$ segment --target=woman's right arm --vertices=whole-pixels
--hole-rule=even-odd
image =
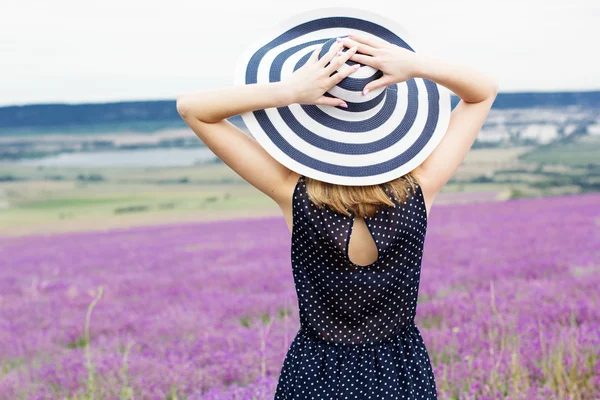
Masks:
[[[431,80],[449,89],[462,99],[459,102],[452,112],[447,130],[440,142],[429,156],[413,171],[421,183],[427,204],[431,205],[434,198],[453,175],[468,153],[482,127],[496,97],[498,92],[498,85],[497,80],[472,67],[434,58],[427,56],[420,56],[417,66],[415,76]]]
[[[496,79],[472,67],[419,54],[390,43],[371,35],[351,35],[343,41],[345,46],[358,46],[358,53],[350,58],[354,61],[371,66],[384,72],[382,77],[367,84],[363,90],[367,92],[376,88],[408,80],[417,77],[431,80],[449,89],[462,99],[452,112],[448,128],[440,142],[426,160],[413,170],[422,187],[427,209],[431,207],[434,198],[453,175],[466,156],[481,128],[498,93],[498,83]]]

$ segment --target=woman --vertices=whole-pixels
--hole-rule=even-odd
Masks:
[[[275,395],[275,399],[368,399],[435,399],[437,395],[431,364],[419,331],[414,323],[422,250],[428,218],[434,199],[459,166],[477,136],[496,97],[498,85],[495,79],[473,68],[415,53],[380,39],[362,35],[350,35],[338,41],[347,51],[340,51],[334,46],[319,60],[319,49],[314,51],[308,62],[290,76],[278,82],[231,87],[183,95],[177,98],[177,111],[206,146],[243,178],[275,201],[281,209],[292,235],[292,262],[299,303],[301,327],[286,356]],[[225,118],[251,111],[297,104],[317,104],[345,107],[344,100],[323,94],[357,69],[349,68],[331,75],[348,60],[380,70],[384,76],[369,83],[364,89],[365,94],[378,88],[418,77],[428,79],[446,87],[462,99],[451,114],[448,128],[440,143],[422,163],[408,174],[383,185],[357,186],[335,185],[306,177],[280,164],[252,138],[228,122]]]

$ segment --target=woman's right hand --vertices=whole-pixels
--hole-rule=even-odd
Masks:
[[[357,53],[353,55],[350,59],[356,62],[364,65],[368,65],[382,72],[382,77],[367,84],[363,89],[363,94],[367,94],[371,90],[397,83],[406,81],[417,76],[421,63],[421,59],[419,55],[414,52],[396,45],[374,36],[349,34],[347,38],[342,38],[338,40],[342,42],[345,47],[357,47]]]

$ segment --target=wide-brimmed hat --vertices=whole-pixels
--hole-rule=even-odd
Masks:
[[[347,77],[324,95],[345,100],[348,108],[326,105],[293,104],[283,107],[252,111],[240,115],[251,134],[271,156],[288,168],[308,177],[335,184],[355,186],[380,184],[402,176],[419,166],[439,143],[447,129],[451,112],[450,91],[429,79],[417,78],[372,90],[364,96],[362,90],[366,84],[382,76],[382,72],[364,64],[358,70]],[[319,57],[325,54],[338,38],[354,33],[366,33],[415,52],[414,41],[405,29],[396,22],[370,11],[352,8],[327,7],[298,14],[279,23],[263,32],[262,36],[246,49],[237,61],[234,79],[236,85],[275,82],[282,80],[304,65],[316,48],[323,46]],[[353,65],[353,61],[349,59],[346,64]]]

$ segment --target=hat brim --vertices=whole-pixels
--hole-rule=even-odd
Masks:
[[[433,152],[447,130],[451,112],[450,91],[428,79],[415,78],[373,92],[355,105],[369,107],[370,102],[377,105],[365,112],[353,112],[332,106],[298,104],[243,113],[241,117],[252,135],[270,155],[286,167],[308,177],[335,184],[354,186],[379,184],[398,178],[416,168]],[[351,8],[329,7],[298,14],[277,24],[266,32],[243,52],[236,64],[234,79],[235,85],[275,82],[283,79],[297,69],[316,47],[333,38],[353,33],[368,33],[415,52],[414,41],[405,29],[397,23],[370,11]],[[354,79],[360,81],[361,75],[356,73],[344,80]],[[334,95],[343,88],[336,87],[330,94]]]

